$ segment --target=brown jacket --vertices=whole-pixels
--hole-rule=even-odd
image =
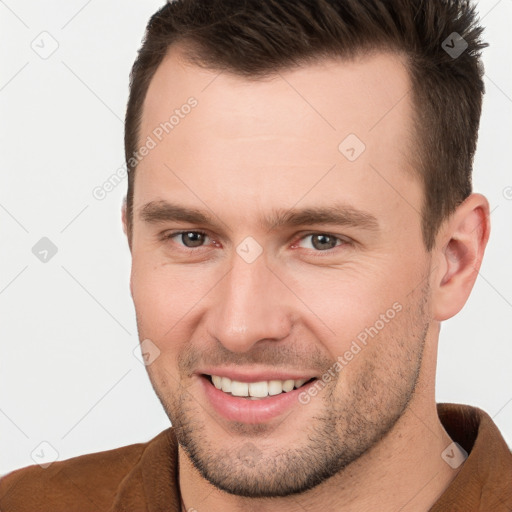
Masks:
[[[116,512],[180,512],[180,497],[178,481],[177,452],[177,443],[172,427],[147,442],[55,462],[45,469],[35,465],[13,471],[0,480],[0,512],[91,512],[95,511]],[[512,454],[496,426],[485,412],[477,408],[454,404],[437,404],[440,419],[451,438],[470,454],[459,473],[429,512],[512,512]]]

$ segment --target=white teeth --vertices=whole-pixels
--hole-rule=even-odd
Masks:
[[[283,391],[287,392],[291,391],[294,387],[294,380],[285,380],[282,386],[283,387]]]
[[[233,381],[231,381],[231,394],[235,396],[248,396],[249,384],[245,382]]]
[[[291,379],[285,380],[275,380],[254,382],[250,383],[237,381],[224,377],[212,375],[212,381],[215,387],[222,390],[223,392],[230,393],[234,396],[246,397],[254,399],[263,398],[276,395],[284,392],[288,392],[303,385],[307,379],[301,379],[295,380]]]
[[[227,392],[231,392],[231,386],[232,382],[229,378],[223,377],[222,376],[221,387],[222,391]]]
[[[252,397],[264,397],[268,396],[268,384],[265,380],[261,382],[249,383],[248,388],[249,395]]]
[[[213,383],[217,389],[221,389],[222,387],[222,377],[217,376],[213,375],[212,378]]]
[[[278,380],[272,380],[268,382],[268,394],[271,396],[279,394],[283,392],[282,383],[282,381]]]

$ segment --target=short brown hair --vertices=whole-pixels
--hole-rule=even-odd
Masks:
[[[483,28],[478,25],[474,6],[467,0],[176,0],[166,4],[151,17],[140,49],[130,75],[130,91],[125,122],[125,153],[128,172],[127,221],[130,236],[133,219],[133,200],[135,168],[132,157],[137,151],[143,104],[151,80],[171,45],[178,43],[187,50],[187,60],[206,69],[227,71],[251,79],[267,76],[284,69],[331,57],[351,58],[365,51],[391,50],[405,56],[411,78],[417,148],[413,148],[418,164],[418,172],[424,185],[425,199],[422,210],[422,229],[425,246],[430,251],[441,223],[472,191],[471,174],[478,133],[484,87],[480,50],[488,45],[480,40]],[[460,56],[449,49],[464,48]]]

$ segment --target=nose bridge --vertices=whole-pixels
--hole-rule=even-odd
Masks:
[[[218,289],[218,296],[210,312],[209,333],[228,349],[232,351],[244,352],[250,350],[253,345],[261,340],[278,340],[287,336],[291,328],[290,298],[286,298],[284,286],[268,267],[265,257],[261,255],[251,262],[245,260],[243,256],[235,254],[233,258],[232,268],[226,275],[221,285]]]

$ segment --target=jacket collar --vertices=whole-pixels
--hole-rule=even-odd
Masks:
[[[492,510],[494,512],[512,510],[512,454],[497,427],[487,413],[478,408],[465,405],[441,403],[437,405],[438,414],[441,422],[451,438],[466,450],[469,455],[458,474],[429,512]],[[150,512],[181,512],[181,498],[179,488],[178,455],[178,443],[172,427],[161,433],[148,443],[138,462],[120,484],[117,497],[109,512],[125,512],[131,510]]]

